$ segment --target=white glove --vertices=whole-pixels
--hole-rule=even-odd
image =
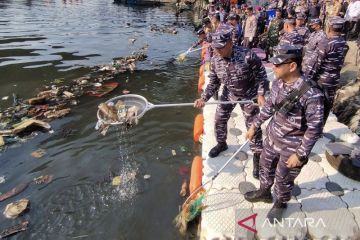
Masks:
[[[249,40],[249,42],[252,42],[253,41],[253,37],[250,37]]]

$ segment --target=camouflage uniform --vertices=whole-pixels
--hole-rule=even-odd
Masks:
[[[254,122],[254,127],[260,128],[261,124],[271,117],[273,117],[267,127],[267,137],[264,141],[264,148],[260,160],[260,189],[270,189],[273,184],[275,178],[275,193],[277,200],[283,203],[289,201],[295,178],[299,175],[302,167],[288,168],[286,163],[288,159],[292,154],[296,153],[301,156],[308,156],[321,134],[324,121],[323,96],[322,92],[318,89],[313,87],[302,96],[291,111],[286,114],[277,112],[273,113],[271,109],[275,104],[279,104],[292,90],[299,89],[305,80],[302,76],[296,82],[291,85],[286,85],[280,79],[275,79],[272,86],[271,93],[260,113]]]
[[[296,27],[295,29],[303,39],[304,41],[304,43],[306,43],[310,35],[310,33],[309,29],[305,26],[300,26],[302,27]]]
[[[275,18],[271,20],[267,34],[267,41],[266,50],[268,55],[272,55],[272,48],[277,45],[278,45],[280,36],[280,32],[283,28],[284,23],[283,19],[282,19]]]
[[[317,57],[316,54],[316,50],[318,49],[318,45],[320,41],[323,41],[326,37],[326,35],[322,29],[321,29],[317,32],[312,32],[309,37],[308,39],[308,43],[305,45],[304,50],[305,54],[303,58],[302,67],[302,71],[305,72],[306,72],[306,66],[309,66],[310,62],[314,60],[313,59]]]
[[[344,38],[344,37],[339,35],[324,39],[318,43],[317,50],[313,54],[307,65],[303,67],[305,76],[310,79],[318,83],[324,89],[327,100],[327,107],[325,111],[325,115],[327,116],[333,104],[333,101],[339,84],[340,78],[340,72],[343,65],[346,53],[347,53],[348,47]],[[339,23],[336,21],[340,22],[339,26],[343,25],[343,20],[339,17],[335,17],[333,21],[330,18],[329,24],[333,25]]]
[[[268,83],[265,69],[261,61],[256,55],[256,54],[245,48],[234,46],[231,58],[229,59],[223,58],[217,55],[214,55],[211,60],[211,70],[209,76],[210,81],[207,87],[201,97],[204,101],[208,101],[219,88],[222,83],[223,85],[223,90],[220,99],[222,101],[235,100],[233,101],[254,99],[259,95],[264,95],[268,88]],[[235,108],[236,104],[221,104],[217,107],[215,119],[215,128],[216,138],[218,143],[225,143],[227,138],[227,122],[233,109]],[[259,106],[252,104],[240,104],[245,117],[246,128],[250,127],[254,118],[259,112]],[[260,130],[250,144],[251,150],[255,153],[260,153],[262,149],[262,135]]]
[[[291,31],[293,32],[286,32],[282,35],[280,39],[280,43],[279,44],[283,45],[283,44],[300,45],[304,45],[304,40],[302,36],[295,30]]]

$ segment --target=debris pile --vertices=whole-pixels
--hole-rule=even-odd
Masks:
[[[150,25],[150,31],[155,32],[169,33],[173,34],[177,34],[179,32],[173,27],[162,27],[155,25]]]
[[[36,135],[38,130],[45,132],[51,131],[51,127],[49,123],[51,120],[63,117],[71,113],[71,107],[78,104],[78,98],[85,94],[91,96],[101,97],[118,87],[118,82],[105,82],[113,79],[116,75],[127,71],[132,72],[135,70],[137,61],[144,61],[147,57],[146,52],[148,44],[137,51],[128,56],[114,59],[112,63],[108,65],[96,66],[91,68],[92,72],[88,75],[80,78],[74,79],[65,83],[64,79],[57,79],[37,89],[35,95],[29,99],[20,99],[14,93],[12,106],[0,112],[0,151],[4,146],[21,141],[25,141],[24,137]],[[133,123],[132,119],[129,123]]]
[[[119,100],[115,103],[113,102],[103,103],[99,104],[98,108],[99,110],[99,115],[102,119],[97,122],[96,130],[100,131],[102,135],[105,135],[111,124],[123,124],[129,127],[133,126],[138,124],[138,108],[135,106],[126,105],[123,101]]]

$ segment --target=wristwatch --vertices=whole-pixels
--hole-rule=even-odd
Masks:
[[[308,156],[301,156],[297,153],[294,154],[298,157],[298,158],[300,162],[306,162],[308,158],[306,157]]]

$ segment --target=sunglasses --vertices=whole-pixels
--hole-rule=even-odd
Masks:
[[[285,62],[278,64],[273,64],[275,68],[276,67],[277,68],[283,65],[292,63],[294,61],[285,61]]]

